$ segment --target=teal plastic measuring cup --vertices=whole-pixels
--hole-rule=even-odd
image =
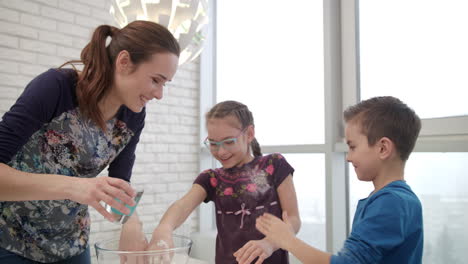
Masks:
[[[113,213],[115,218],[116,218],[116,222],[123,224],[127,221],[134,212],[144,192],[143,188],[142,190],[137,190],[137,194],[134,199],[135,200],[135,204],[134,206],[130,206],[126,204],[124,205],[131,210],[129,214],[125,214],[112,207],[107,204],[105,205],[105,209],[109,212]],[[114,198],[120,203],[122,202],[118,198]]]

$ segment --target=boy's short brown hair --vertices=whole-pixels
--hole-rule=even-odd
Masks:
[[[348,108],[344,112],[344,120],[347,122],[357,122],[361,125],[362,133],[367,136],[368,144],[372,146],[383,137],[387,137],[394,143],[402,161],[407,160],[414,147],[421,128],[421,122],[416,113],[399,99],[391,96],[383,96],[368,99]]]

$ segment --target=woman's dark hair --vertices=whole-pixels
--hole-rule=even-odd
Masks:
[[[224,101],[219,103],[212,107],[210,111],[206,113],[206,117],[207,123],[209,119],[216,118],[223,118],[229,116],[233,116],[237,118],[241,124],[241,131],[250,125],[254,126],[254,121],[253,116],[251,112],[246,105],[236,101]],[[251,143],[252,151],[255,157],[262,156],[261,150],[258,142],[255,137]]]
[[[119,53],[123,50],[129,51],[131,61],[134,65],[138,65],[149,60],[153,54],[160,53],[172,53],[179,57],[180,53],[179,44],[172,34],[163,26],[153,22],[147,21],[134,21],[121,29],[108,25],[102,25],[96,28],[89,43],[84,48],[81,53],[81,59],[67,62],[63,65],[78,63],[82,63],[84,66],[78,77],[76,91],[80,112],[86,117],[92,120],[105,131],[105,121],[97,104],[106,96],[113,84],[115,65],[115,61]],[[106,48],[107,37],[111,37],[110,42]]]

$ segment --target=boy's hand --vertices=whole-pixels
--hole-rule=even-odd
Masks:
[[[254,264],[261,264],[266,259],[271,256],[271,255],[276,249],[268,240],[262,239],[264,240],[252,240],[248,242],[241,248],[233,254],[236,258],[236,261],[240,264],[251,264],[254,259],[258,257],[258,259]]]
[[[266,236],[266,239],[270,241],[279,247],[285,249],[289,242],[295,237],[295,233],[293,227],[289,221],[288,216],[286,211],[284,211],[283,216],[284,222],[276,216],[266,213],[256,219],[256,227],[260,232]]]

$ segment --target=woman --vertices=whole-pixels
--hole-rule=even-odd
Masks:
[[[110,221],[115,220],[101,205],[101,200],[124,213],[130,212],[123,204],[134,205],[133,198],[136,192],[128,185],[135,157],[135,149],[144,125],[146,103],[154,98],[161,99],[163,95],[163,85],[172,79],[177,69],[180,48],[172,34],[160,24],[144,21],[135,21],[120,29],[106,25],[99,26],[94,32],[91,41],[82,51],[80,61],[68,61],[65,65],[80,62],[84,65],[82,71],[61,68],[49,70],[33,79],[13,106],[3,117],[0,123],[0,263],[90,263],[88,242],[90,222],[87,206],[91,206]],[[108,165],[109,177],[96,177]],[[106,48],[106,41],[109,36],[111,40]]]

